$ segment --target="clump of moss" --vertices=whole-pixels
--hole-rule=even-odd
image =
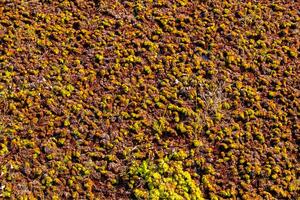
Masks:
[[[200,190],[188,171],[183,170],[183,163],[180,161],[170,162],[170,160],[168,165],[167,159],[161,159],[157,165],[146,160],[142,162],[141,166],[138,167],[137,164],[133,165],[130,169],[129,174],[132,177],[136,176],[142,178],[145,188],[141,189],[136,188],[134,191],[136,198],[159,199],[196,199],[203,199],[202,194]],[[135,187],[134,181],[130,181],[132,182],[131,187]]]

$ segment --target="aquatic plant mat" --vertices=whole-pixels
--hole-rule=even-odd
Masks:
[[[299,38],[300,6],[298,1],[182,0],[139,0],[133,1],[107,0],[0,0],[0,199],[101,199],[105,200],[138,199],[194,200],[203,199],[242,199],[246,200],[299,199],[300,178],[299,150],[300,134],[300,93]]]

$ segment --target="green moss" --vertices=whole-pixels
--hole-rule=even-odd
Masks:
[[[274,98],[276,96],[276,92],[272,91],[271,90],[268,94],[269,99],[270,98]]]
[[[135,165],[131,166],[130,172],[131,176],[136,175],[142,178],[146,181],[149,190],[139,189],[135,189],[135,195],[140,198],[159,199],[203,199],[202,194],[200,190],[195,183],[188,172],[183,170],[182,166],[182,162],[175,162],[170,165],[172,166],[167,165],[162,159],[158,165],[149,163],[149,161],[143,161],[140,167],[138,167]],[[167,177],[164,172],[169,172]]]
[[[229,198],[233,196],[232,195],[230,191],[231,190],[224,190],[220,192],[220,195],[225,198]]]
[[[53,180],[51,177],[47,176],[42,180],[43,186],[44,184],[47,188],[48,187],[52,186]]]
[[[7,146],[4,144],[0,144],[0,156],[4,156],[5,154],[9,153]]]
[[[152,72],[151,68],[149,67],[151,66],[145,66],[144,68],[144,72],[147,74],[151,74]]]
[[[130,92],[129,91],[129,88],[126,84],[122,84],[122,90],[126,93]]]
[[[180,123],[176,125],[176,129],[181,133],[186,133],[187,131],[187,129],[186,129],[184,124],[182,123]]]
[[[70,122],[69,119],[66,119],[64,122],[64,126],[67,126],[65,127],[70,126]]]
[[[104,60],[104,56],[99,54],[96,54],[95,57],[96,62],[100,63],[101,62]]]
[[[297,58],[298,57],[298,53],[297,52],[292,50],[288,50],[288,55],[293,58]]]
[[[177,152],[173,153],[172,158],[176,159],[177,160],[183,160],[187,158],[188,156],[188,155],[185,151],[181,150],[180,150]]]
[[[145,190],[139,189],[135,189],[134,192],[135,197],[139,199],[147,199],[148,197],[148,192]]]
[[[203,143],[202,142],[198,140],[194,140],[193,143],[194,147],[198,147],[203,145]]]
[[[142,58],[132,55],[128,56],[127,59],[126,57],[124,61],[130,63],[141,63],[142,62]]]

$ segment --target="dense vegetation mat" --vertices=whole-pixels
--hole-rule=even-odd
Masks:
[[[0,0],[0,197],[7,199],[195,199],[299,199],[299,151],[300,105],[299,28],[300,14],[298,1],[178,0],[149,0],[145,1],[95,0]]]

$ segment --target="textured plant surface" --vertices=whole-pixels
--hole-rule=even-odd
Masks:
[[[171,199],[175,200],[222,199],[299,199],[300,187],[299,172],[300,112],[300,35],[299,31],[300,15],[298,1],[178,0],[138,0],[134,1],[106,0],[0,0],[0,199]]]

